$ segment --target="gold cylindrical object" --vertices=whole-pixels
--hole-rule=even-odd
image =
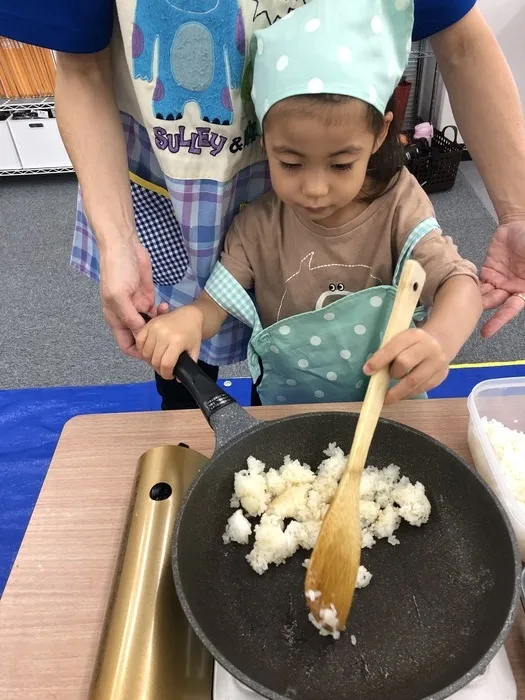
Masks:
[[[171,541],[176,516],[183,494],[197,472],[206,462],[206,457],[185,447],[164,446],[152,449],[143,455],[138,463],[135,492],[132,502],[116,575],[88,700],[211,700],[212,660],[191,629],[178,602],[172,577],[171,560]]]

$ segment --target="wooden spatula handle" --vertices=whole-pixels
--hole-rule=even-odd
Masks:
[[[356,430],[348,463],[354,472],[363,469],[382,408],[389,384],[389,368],[385,367],[371,377]],[[409,259],[404,265],[394,304],[381,346],[382,347],[401,332],[409,328],[425,282],[426,274],[418,262]]]
[[[409,260],[404,265],[390,318],[385,332],[381,347],[401,332],[409,328],[416,308],[420,298],[426,278],[426,274],[420,264],[414,260]]]

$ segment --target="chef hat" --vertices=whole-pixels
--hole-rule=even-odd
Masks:
[[[307,4],[289,13],[269,27],[255,32],[252,42],[253,68],[252,98],[260,125],[271,106],[286,98],[303,94],[330,93],[354,97],[372,105],[384,115],[387,104],[403,74],[410,54],[413,22],[413,0],[311,0]]]

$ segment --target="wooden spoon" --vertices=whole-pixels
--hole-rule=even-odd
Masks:
[[[317,541],[310,559],[305,582],[305,595],[313,617],[322,624],[327,622],[321,617],[321,610],[334,606],[337,617],[337,630],[344,630],[354,594],[361,553],[361,533],[359,509],[361,475],[364,469],[372,439],[377,425],[389,385],[389,367],[372,375],[360,413],[353,442],[346,467],[331,505],[324,518]],[[384,336],[381,347],[401,332],[409,328],[426,278],[425,272],[418,262],[410,260],[405,263],[389,321]]]

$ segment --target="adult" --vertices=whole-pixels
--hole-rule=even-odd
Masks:
[[[156,313],[160,302],[174,307],[192,300],[203,286],[219,253],[222,237],[241,205],[254,199],[269,187],[267,169],[255,131],[255,121],[249,97],[250,69],[246,47],[254,29],[268,25],[307,0],[118,0],[49,0],[44,3],[34,0],[14,5],[8,0],[0,0],[0,34],[58,50],[56,105],[60,129],[78,177],[81,191],[72,257],[74,267],[99,281],[104,314],[122,351],[136,357],[134,334],[145,324],[139,312]],[[493,237],[481,275],[485,307],[499,309],[481,332],[489,337],[525,307],[525,288],[525,126],[515,82],[496,40],[473,0],[415,0],[414,40],[430,37],[460,129],[479,169],[501,222]],[[202,346],[201,363],[210,376],[217,377],[217,365],[243,359],[247,329],[231,319],[217,336]],[[164,408],[182,408],[194,405],[183,386],[156,377]],[[412,0],[391,0],[403,9]]]

